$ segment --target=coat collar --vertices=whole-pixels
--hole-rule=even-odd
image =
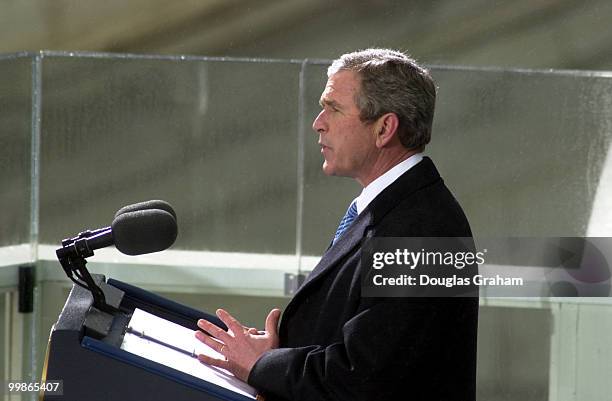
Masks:
[[[328,272],[340,261],[356,247],[361,244],[362,240],[371,234],[369,228],[376,225],[388,212],[397,206],[400,202],[413,193],[440,180],[440,176],[430,157],[424,157],[422,161],[403,174],[394,182],[386,188],[369,204],[337,242],[327,250],[301,287],[296,293],[294,298],[304,292]]]

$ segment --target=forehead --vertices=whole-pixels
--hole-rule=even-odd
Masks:
[[[353,71],[339,71],[329,77],[326,85],[321,97],[322,100],[333,100],[339,102],[353,100],[355,96],[358,92],[360,87],[360,80],[357,72]]]

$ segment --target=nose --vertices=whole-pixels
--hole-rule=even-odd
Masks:
[[[326,130],[325,116],[324,114],[325,110],[321,110],[321,111],[318,115],[313,122],[312,127],[313,130],[318,133],[324,133]]]

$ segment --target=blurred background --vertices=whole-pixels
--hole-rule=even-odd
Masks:
[[[179,236],[171,250],[141,257],[127,257],[112,249],[101,250],[89,261],[89,270],[144,288],[205,311],[224,306],[248,325],[261,326],[269,309],[289,302],[295,276],[308,273],[326,247],[347,204],[361,190],[352,180],[326,177],[321,173],[321,156],[310,126],[319,109],[317,102],[326,80],[325,72],[330,60],[345,52],[377,45],[406,51],[430,68],[439,88],[432,144],[426,149],[469,217],[475,236],[612,237],[612,29],[612,2],[564,0],[499,1],[279,0],[124,1],[0,0],[0,293],[0,380],[40,378],[48,337],[71,287],[53,253],[62,238],[109,224],[115,211],[124,205],[154,198],[167,199],[178,212]],[[609,296],[560,298],[545,287],[534,298],[481,298],[478,361],[478,401],[550,400],[609,401],[612,393],[612,303]],[[19,309],[19,268],[30,267],[36,272],[31,312]],[[610,272],[604,278],[609,293]]]
[[[183,0],[170,2],[162,0],[110,0],[103,2],[68,0],[1,0],[0,5],[0,52],[51,50],[77,50],[115,52],[280,58],[333,58],[346,51],[372,46],[384,46],[406,50],[419,60],[431,64],[603,70],[612,69],[612,32],[609,28],[612,11],[612,4],[605,0],[460,0]]]

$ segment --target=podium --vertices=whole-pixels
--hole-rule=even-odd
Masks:
[[[227,328],[216,316],[190,308],[134,286],[112,279],[107,280],[101,275],[91,275],[96,283],[104,292],[107,302],[116,308],[115,312],[101,311],[94,307],[92,293],[77,285],[73,286],[63,310],[51,331],[42,379],[48,381],[62,381],[62,395],[44,394],[41,399],[48,401],[99,401],[120,400],[124,401],[141,400],[153,401],[182,400],[214,401],[218,400],[235,401],[250,401],[254,399],[225,388],[128,352],[120,348],[126,326],[132,313],[138,308],[190,329],[197,330],[197,319],[205,319],[221,327]]]

